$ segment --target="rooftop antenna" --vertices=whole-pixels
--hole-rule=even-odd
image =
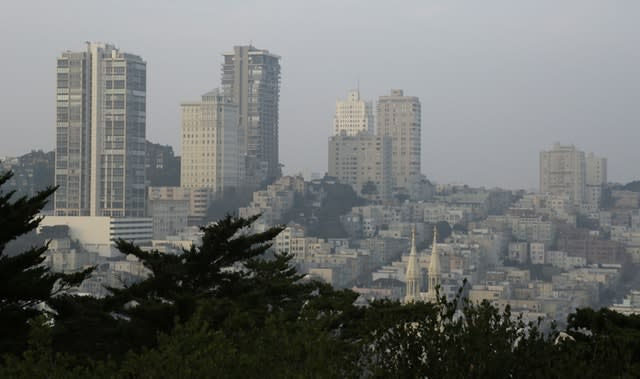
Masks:
[[[359,75],[357,78],[357,92],[360,93],[360,84]]]

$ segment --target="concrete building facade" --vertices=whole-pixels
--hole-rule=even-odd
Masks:
[[[240,152],[238,142],[238,107],[233,103],[231,98],[225,97],[216,89],[203,95],[200,102],[183,103],[181,107],[182,111],[182,147],[181,170],[181,186],[187,188],[208,188],[216,192],[221,192],[226,189],[238,187],[241,183],[242,174],[240,163]]]
[[[556,143],[551,150],[540,152],[540,192],[553,194],[555,195],[568,194],[574,204],[579,205],[585,200],[585,181],[586,173],[585,154],[571,145],[561,145]]]
[[[84,216],[139,217],[145,215],[146,84],[146,62],[139,56],[122,52],[110,44],[88,43],[85,52],[64,52],[57,58],[56,79],[56,145],[55,184],[59,186],[54,199],[55,214],[65,216]]]
[[[591,210],[597,210],[602,196],[602,190],[607,181],[607,158],[595,156],[592,152],[588,154],[576,149],[574,145],[564,146],[556,143],[551,150],[540,152],[540,192],[556,195],[568,195],[572,203],[584,212]]]
[[[114,241],[118,239],[122,239],[133,242],[137,244],[145,244],[151,242],[153,234],[152,218],[142,217],[118,217],[96,216],[50,216],[44,218],[39,227],[64,225],[68,226],[70,237],[83,245],[88,251],[97,253],[101,256],[110,257],[117,257],[121,255],[115,249]]]
[[[403,91],[399,89],[394,89],[386,96],[379,97],[377,108],[377,134],[391,137],[392,151],[392,172],[393,188],[404,188],[410,196],[415,197],[417,191],[416,187],[420,179],[421,171],[421,105],[418,97],[404,96]]]
[[[208,209],[214,197],[214,193],[211,189],[201,187],[197,188],[177,187],[148,187],[149,208],[153,208],[157,203],[164,203],[167,207],[169,202],[174,202],[173,206],[177,209],[182,208],[182,204],[185,200],[188,204],[188,225],[199,225],[205,217]]]
[[[188,199],[181,200],[165,199],[149,199],[148,213],[153,222],[153,240],[163,240],[170,236],[176,235],[188,226],[190,205]]]
[[[244,159],[245,171],[249,179],[258,184],[268,178],[276,178],[280,176],[278,145],[278,138],[280,75],[280,57],[271,53],[267,50],[258,49],[252,46],[235,46],[233,52],[223,54],[224,60],[222,67],[222,88],[224,95],[232,99],[238,107],[238,129],[240,154]]]
[[[329,144],[328,171],[329,176],[335,177],[342,183],[351,185],[356,193],[371,200],[378,201],[384,201],[390,197],[391,183],[391,137],[372,135],[364,132],[354,136],[342,135],[330,137]]]
[[[362,132],[374,134],[374,125],[373,106],[371,102],[361,100],[359,90],[350,90],[346,100],[338,100],[336,103],[336,112],[334,118],[333,135],[341,135],[354,136]]]
[[[586,157],[586,165],[585,163],[586,173],[585,181],[586,189],[585,187],[586,203],[599,206],[602,195],[602,191],[607,182],[607,158],[595,156],[593,153],[589,153]]]

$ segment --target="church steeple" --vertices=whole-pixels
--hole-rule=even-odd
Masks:
[[[421,272],[418,261],[415,240],[415,227],[413,227],[412,232],[411,246],[410,253],[407,265],[406,278],[406,288],[405,303],[414,302],[420,299],[420,292]]]
[[[437,230],[434,225],[432,249],[428,271],[428,282],[429,280],[428,295],[429,299],[434,300],[436,299],[436,287],[440,285],[441,281],[441,275],[440,258],[437,249]]]

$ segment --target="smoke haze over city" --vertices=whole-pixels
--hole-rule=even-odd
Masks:
[[[637,141],[640,136],[640,111],[637,105],[640,85],[640,59],[638,23],[640,3],[633,1],[606,2],[586,0],[560,1],[444,1],[365,2],[344,0],[323,2],[279,1],[176,2],[162,1],[114,1],[97,3],[82,1],[29,1],[6,3],[0,13],[0,42],[3,47],[0,81],[3,85],[0,118],[4,136],[0,141],[0,155],[19,155],[34,148],[53,149],[55,141],[55,59],[63,50],[81,50],[83,40],[108,42],[141,55],[147,63],[147,138],[180,149],[180,102],[194,100],[220,84],[222,55],[236,45],[252,44],[281,56],[282,76],[280,106],[280,158],[286,174],[304,171],[324,173],[327,169],[327,140],[330,136],[336,100],[345,98],[349,89],[359,86],[363,99],[375,101],[393,88],[403,89],[406,95],[419,97],[422,104],[422,171],[430,180],[512,188],[537,188],[539,151],[550,148],[555,141],[573,145],[609,158],[609,180],[623,182],[639,178]]]

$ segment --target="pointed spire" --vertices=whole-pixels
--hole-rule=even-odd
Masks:
[[[412,230],[412,237],[410,253],[409,258],[407,265],[407,270],[406,274],[408,279],[419,279],[420,275],[420,271],[417,256],[417,251],[415,241],[415,226]]]
[[[412,229],[411,247],[410,254],[412,255],[416,255],[416,251],[415,232],[415,226],[413,226]]]
[[[405,302],[413,302],[420,299],[420,290],[421,272],[418,261],[415,240],[415,225],[412,230],[411,248],[409,258],[407,263],[406,280],[406,287]]]
[[[432,249],[432,253],[436,251],[437,245],[437,228],[434,224],[433,233],[433,240]]]
[[[439,276],[440,272],[440,262],[439,255],[437,249],[437,230],[434,225],[432,250],[431,255],[429,269],[428,271],[430,276],[434,274]]]

